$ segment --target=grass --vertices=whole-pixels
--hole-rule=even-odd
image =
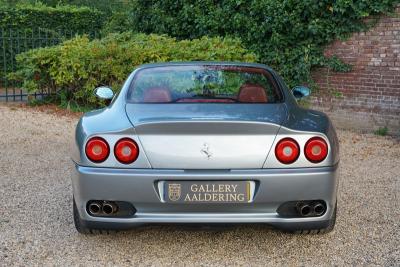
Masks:
[[[385,127],[380,127],[373,133],[376,135],[382,136],[386,136],[388,133],[388,129],[385,125]]]

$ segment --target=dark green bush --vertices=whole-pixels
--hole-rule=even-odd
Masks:
[[[71,38],[77,34],[89,34],[93,36],[99,33],[103,25],[104,19],[102,13],[93,9],[86,7],[63,6],[49,7],[39,3],[34,5],[18,5],[13,7],[9,5],[0,5],[0,52],[2,55],[0,58],[0,77],[14,69],[15,63],[15,55],[21,52],[34,48],[47,46],[57,44],[63,40]]]
[[[117,12],[113,12],[111,16],[109,17],[102,30],[101,33],[104,36],[111,33],[120,33],[128,31],[132,31],[134,29],[131,29],[133,22],[133,16],[130,11],[115,11]]]
[[[101,12],[87,7],[78,7],[66,5],[62,6],[51,7],[38,3],[40,4],[29,5],[17,5],[16,7],[2,6],[0,8],[0,28],[14,29],[18,30],[33,29],[46,29],[54,31],[63,31],[67,30],[76,33],[88,33],[96,31],[100,31],[104,23],[104,19]]]
[[[328,59],[323,56],[323,47],[334,39],[344,37],[352,32],[362,30],[365,26],[362,20],[368,16],[392,10],[398,0],[364,0],[360,1],[344,0],[254,0],[250,1],[238,0],[201,0],[197,1],[189,0],[148,0],[146,1],[137,1],[133,11],[126,17],[130,20],[128,28],[139,32],[167,34],[182,39],[198,38],[205,35],[212,36],[225,36],[229,35],[241,38],[246,47],[259,55],[261,62],[270,65],[279,71],[289,83],[293,85],[310,81],[310,69],[315,66],[328,66],[336,70],[346,71],[350,68],[336,59]]]
[[[244,49],[238,39],[224,38],[217,37],[213,38],[203,37],[199,39],[177,41],[173,38],[156,35],[135,34],[128,32],[120,34],[112,34],[100,40],[91,41],[85,36],[76,38],[66,41],[60,45],[51,47],[32,50],[21,54],[17,56],[18,70],[9,76],[13,79],[23,81],[23,87],[32,93],[38,91],[57,92],[61,99],[85,105],[92,105],[98,103],[93,94],[93,88],[102,85],[109,85],[117,92],[128,75],[135,67],[143,63],[175,61],[210,60],[239,61],[255,62],[256,56]]]
[[[11,7],[22,4],[35,4],[39,2],[47,6],[56,7],[60,5],[64,5],[83,6],[97,9],[105,13],[110,13],[116,11],[122,11],[127,9],[131,4],[132,0],[111,0],[113,1],[107,0],[39,0],[41,1],[35,0],[0,0],[0,5],[6,5]]]

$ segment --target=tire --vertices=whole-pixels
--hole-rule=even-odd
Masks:
[[[325,234],[330,232],[334,229],[336,221],[337,208],[337,204],[336,202],[335,207],[332,217],[329,222],[328,226],[324,228],[317,229],[313,229],[301,230],[294,231],[294,233],[299,234]]]
[[[85,223],[81,220],[76,204],[74,197],[73,199],[73,212],[74,224],[77,231],[81,234],[108,234],[116,232],[117,231],[113,231],[101,229],[95,229],[87,227]]]

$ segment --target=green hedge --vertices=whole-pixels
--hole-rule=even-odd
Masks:
[[[93,88],[102,85],[109,85],[117,92],[128,75],[135,67],[143,63],[175,61],[210,60],[240,61],[255,62],[256,56],[244,49],[238,39],[224,38],[217,37],[213,38],[203,37],[199,39],[177,41],[173,38],[156,35],[135,34],[128,32],[120,34],[112,34],[102,39],[90,41],[86,36],[74,38],[56,46],[28,51],[17,56],[18,70],[9,77],[13,79],[23,81],[23,87],[32,93],[38,91],[57,92],[61,99],[87,105],[92,105],[98,103],[93,94]]]
[[[39,2],[47,6],[56,7],[60,5],[64,5],[83,6],[97,9],[107,14],[116,11],[122,11],[127,9],[131,4],[132,0],[111,0],[113,1],[107,0],[39,0],[41,1],[35,0],[0,0],[0,5],[9,6],[14,6],[22,4],[35,4]]]
[[[46,29],[54,31],[68,31],[80,34],[100,31],[103,26],[104,21],[103,14],[99,11],[86,7],[78,7],[66,5],[62,6],[51,7],[41,4],[35,4],[33,5],[27,4],[25,5],[17,5],[16,7],[2,6],[0,8],[0,28],[22,30],[29,29]]]
[[[5,74],[13,70],[15,65],[15,55],[33,48],[48,46],[56,44],[62,41],[73,37],[77,34],[88,34],[93,37],[99,34],[102,27],[104,19],[101,12],[85,7],[63,6],[49,7],[39,3],[34,5],[18,5],[13,7],[5,5],[0,5],[0,52],[2,56],[0,56],[0,86],[5,86],[4,83],[15,87],[15,84],[11,84],[3,78]]]
[[[127,13],[126,17],[129,29],[146,33],[157,33],[166,34],[182,39],[197,38],[204,35],[213,36],[225,36],[229,35],[241,38],[246,47],[259,55],[261,61],[277,69],[291,85],[310,82],[310,69],[315,66],[329,66],[336,70],[347,71],[348,67],[335,58],[327,59],[323,56],[323,47],[334,39],[344,37],[350,33],[364,29],[363,19],[369,16],[392,10],[399,1],[395,0],[317,0],[254,0],[250,1],[236,0],[201,0],[197,1],[189,0],[149,0],[147,1],[136,1],[136,5],[133,10]]]

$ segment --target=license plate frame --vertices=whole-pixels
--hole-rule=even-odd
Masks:
[[[251,180],[215,180],[211,181],[209,180],[205,181],[183,180],[167,180],[165,181],[160,181],[158,185],[161,201],[166,203],[175,204],[234,204],[249,203],[253,201],[255,186],[255,182]]]

